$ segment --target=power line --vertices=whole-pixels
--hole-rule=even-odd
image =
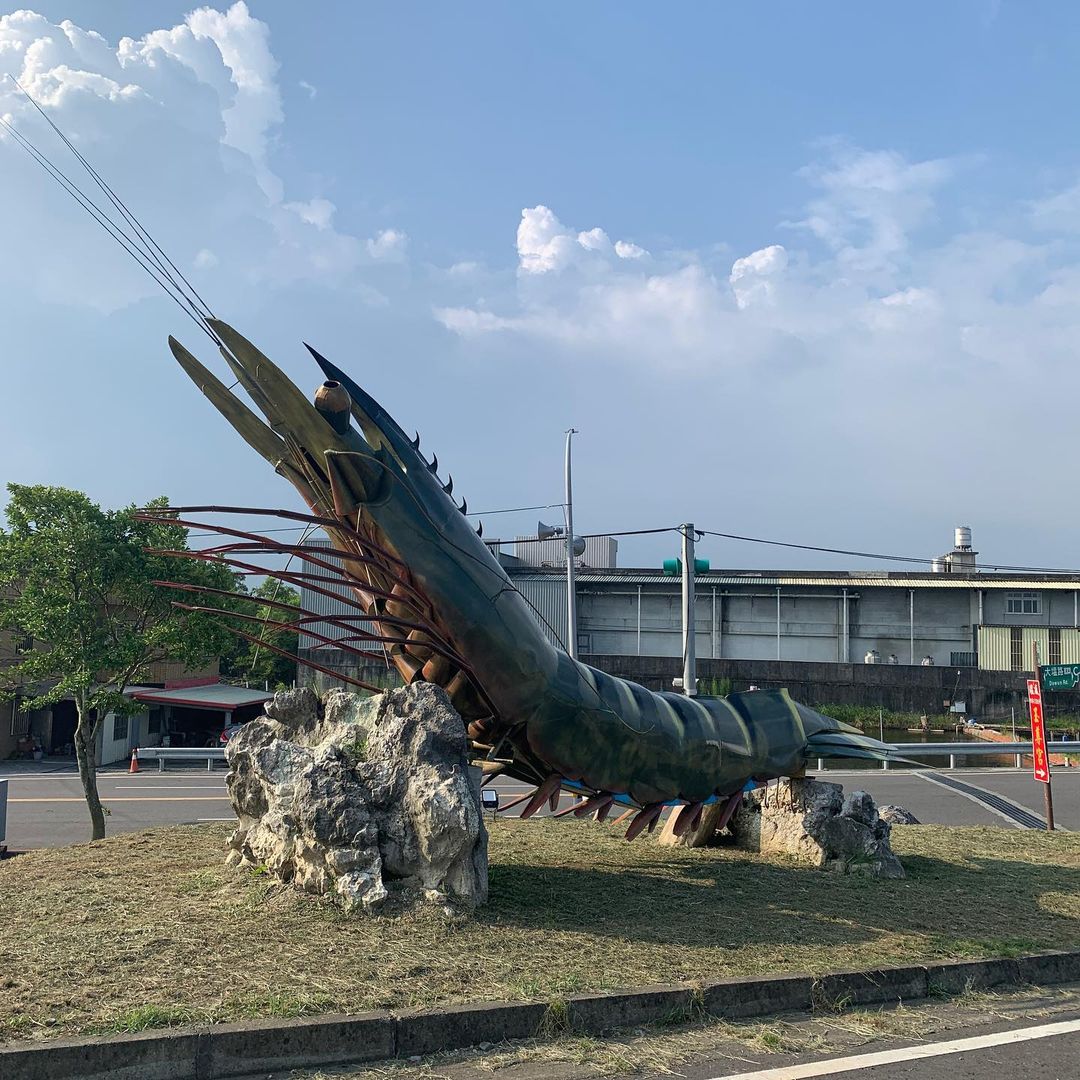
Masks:
[[[563,503],[555,503],[532,506],[500,509],[468,513],[463,516],[470,517],[493,516],[497,515],[562,507]],[[286,533],[297,533],[305,531],[308,526],[298,526],[263,530],[263,534]],[[188,534],[194,536],[217,535],[209,531],[193,531]]]
[[[476,517],[493,516],[503,514],[541,510],[553,508],[560,508],[565,505],[559,501],[558,503],[502,509],[470,512],[465,515],[467,517]]]
[[[883,554],[813,545],[793,543],[726,533],[710,530],[700,530],[696,532],[706,535],[759,544],[820,552],[846,555],[854,557],[878,559],[886,561],[906,562],[932,564],[933,559]]]
[[[700,534],[758,544],[842,555],[886,561],[928,564],[932,565],[936,560],[932,558],[904,556],[779,541],[699,529]],[[1076,576],[1080,575],[1080,569],[1040,567],[983,562],[978,565],[981,570],[1005,571],[1019,573],[1059,574]]]
[[[590,534],[575,534],[575,539],[583,539],[610,537],[619,537],[649,535],[670,532],[679,532],[678,525],[658,528],[617,531],[608,531]],[[552,537],[548,538],[532,537],[523,537],[501,542],[506,543],[540,543],[550,539],[565,539],[565,537]]]
[[[695,529],[699,535],[708,536],[756,544],[884,561],[932,565],[934,558],[907,556],[806,544],[733,534],[707,529]],[[1035,573],[1080,576],[1080,569],[1027,566],[996,563],[980,563],[979,568],[985,571],[1000,571],[1018,573]],[[658,528],[600,532],[588,534],[579,534],[579,539],[655,535],[668,532],[679,532],[679,525]],[[563,505],[557,503],[541,506],[510,508],[483,512],[485,516],[551,508]],[[523,544],[544,542],[540,537],[522,537],[504,540],[493,539],[484,542],[506,544]],[[306,526],[265,529],[263,534],[300,533],[305,531]],[[193,537],[217,535],[208,531],[192,531],[188,534]]]

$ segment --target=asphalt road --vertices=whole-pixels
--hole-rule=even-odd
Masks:
[[[107,833],[128,832],[159,825],[234,819],[225,790],[225,768],[209,773],[202,767],[174,768],[164,773],[145,770],[136,775],[110,770],[99,772],[99,790],[108,811]],[[79,781],[73,769],[49,772],[13,770],[4,772],[0,766],[0,779],[9,778],[7,845],[11,851],[81,842],[88,838],[88,818]],[[846,790],[867,789],[879,803],[903,804],[925,823],[1021,827],[1016,821],[978,800],[977,795],[958,793],[912,772],[865,770],[843,772],[829,770],[820,778],[842,784]],[[986,791],[1037,816],[1042,814],[1042,790],[1027,770],[991,769],[965,769],[947,773],[979,791]],[[1065,829],[1080,830],[1080,768],[1054,772],[1054,793],[1057,824]],[[503,805],[531,789],[514,781],[495,782]],[[562,806],[570,806],[569,797],[564,795]]]
[[[868,1048],[832,1056],[790,1059],[779,1065],[749,1066],[745,1050],[736,1057],[726,1055],[682,1066],[678,1074],[686,1080],[806,1080],[817,1077],[847,1076],[855,1080],[1006,1080],[1076,1080],[1080,1073],[1080,1017],[1076,1016],[987,1029],[976,1034],[960,1030],[934,1041],[923,1041],[884,1048]]]
[[[125,772],[101,771],[98,778],[99,793],[109,814],[106,820],[106,833],[132,832],[154,826],[226,819],[235,820],[225,789],[225,768],[209,773],[204,769],[161,772],[144,771],[132,776]],[[0,773],[0,778],[8,777],[8,806],[7,847],[12,851],[65,845],[89,839],[89,818],[80,782],[74,769],[51,773]]]
[[[791,1013],[745,1021],[703,1021],[696,1024],[632,1029],[586,1040],[569,1039],[543,1044],[507,1044],[394,1064],[400,1080],[429,1080],[434,1074],[447,1080],[485,1080],[496,1074],[504,1080],[564,1080],[617,1073],[611,1080],[803,1080],[813,1077],[848,1077],[874,1080],[1077,1080],[1080,1070],[1080,986],[1016,988],[946,999],[929,999],[896,1006],[866,1006],[807,1014]],[[342,1080],[381,1080],[386,1070],[375,1065],[339,1072]],[[294,1080],[319,1080],[325,1073],[300,1071]]]

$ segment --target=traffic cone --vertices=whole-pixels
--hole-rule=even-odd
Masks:
[[[138,761],[138,753],[137,748],[133,748],[132,751],[129,772],[134,774],[140,772]]]

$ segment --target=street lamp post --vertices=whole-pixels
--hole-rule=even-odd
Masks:
[[[567,651],[571,658],[576,659],[578,654],[575,570],[575,537],[573,527],[572,484],[572,466],[571,457],[572,437],[577,431],[572,428],[566,431],[565,462],[566,542],[567,572],[567,608],[568,616],[567,639]]]

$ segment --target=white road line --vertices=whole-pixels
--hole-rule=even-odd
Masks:
[[[153,785],[153,790],[157,791],[168,790],[197,791],[202,790],[225,791],[225,785]],[[136,785],[129,785],[133,787]]]
[[[935,787],[939,791],[946,791],[969,800],[984,810],[996,815],[1004,820],[1011,826],[1017,829],[1024,829],[1028,827],[1004,812],[978,798],[972,794],[946,785],[938,784],[932,777],[917,771],[916,776]],[[1000,795],[1003,801],[1012,802]]]
[[[1045,828],[1045,819],[1036,811],[1004,795],[1000,792],[979,786],[959,777],[953,777],[958,781],[998,799],[1012,806],[1021,812],[1035,819],[1040,823],[1040,827]],[[1058,831],[1065,832],[1070,831],[1056,823],[1055,827]],[[951,785],[938,783],[938,786],[949,788]],[[933,774],[929,774],[932,779]],[[958,790],[953,788],[949,789]]]
[[[203,801],[228,801],[228,796],[224,794],[220,796],[146,796],[142,797],[116,796],[102,796],[102,803],[157,801],[168,802]],[[82,795],[71,797],[21,797],[8,799],[8,803],[85,803],[85,799]]]
[[[963,1039],[946,1041],[802,1064],[785,1066],[718,1077],[714,1080],[804,1080],[815,1077],[827,1076],[885,1065],[981,1050],[987,1048],[1058,1036],[1080,1031],[1080,1019],[1065,1021],[995,1033]]]
[[[159,784],[163,781],[171,781],[175,783],[178,778],[175,772],[160,773],[156,768],[152,773],[148,771],[135,775],[129,780],[125,772],[122,778],[97,773],[97,784]],[[51,781],[64,784],[76,784],[80,782],[78,772],[67,772],[62,775],[43,777],[26,777],[26,775],[0,775],[0,779],[27,784],[39,784]],[[208,774],[203,768],[198,771],[198,779],[205,782]],[[219,779],[223,785],[227,774],[223,771],[212,774]]]

